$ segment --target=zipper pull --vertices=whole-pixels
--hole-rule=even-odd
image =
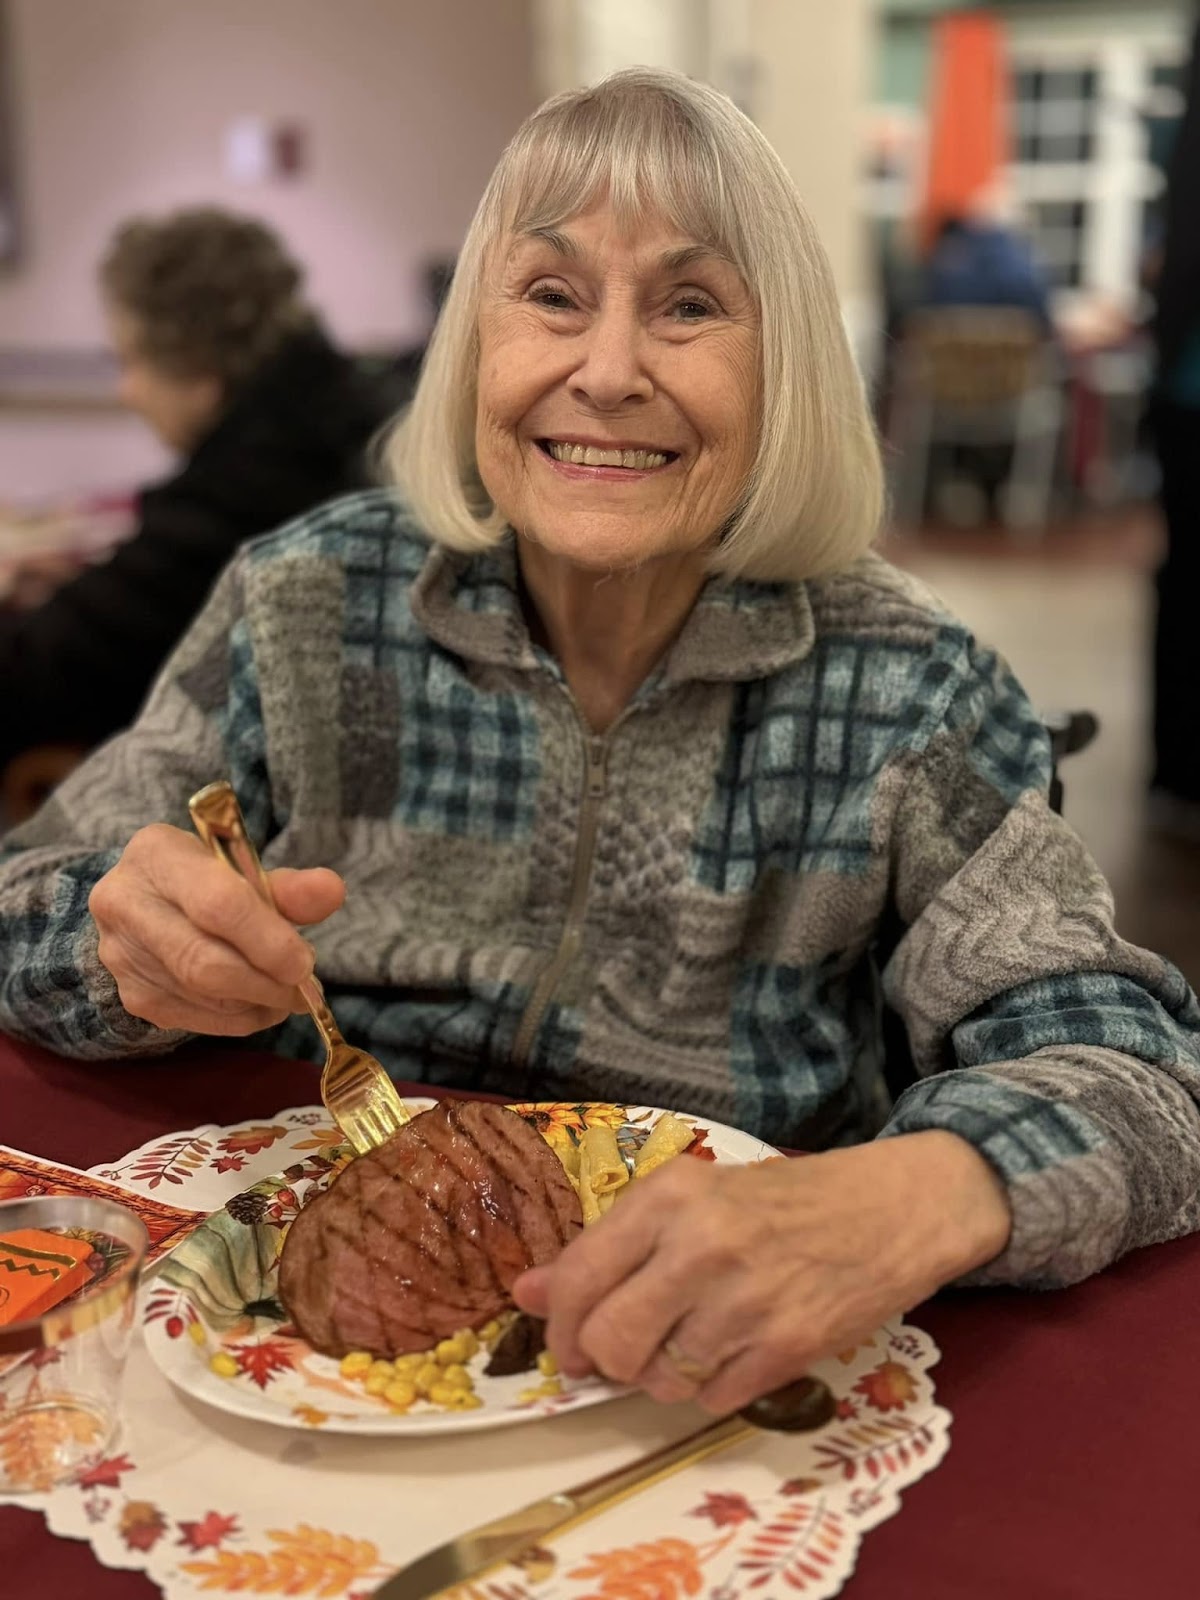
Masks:
[[[605,737],[592,737],[587,740],[586,755],[587,764],[586,791],[588,798],[599,799],[604,797],[606,790],[608,743]]]

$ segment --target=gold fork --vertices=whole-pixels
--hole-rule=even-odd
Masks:
[[[375,1058],[343,1040],[315,974],[298,985],[299,992],[325,1044],[326,1057],[320,1083],[322,1101],[358,1155],[378,1147],[411,1118],[389,1075]],[[189,811],[196,831],[217,857],[248,882],[270,906],[274,904],[269,882],[248,832],[235,792],[227,781],[218,781],[198,791],[189,802]]]

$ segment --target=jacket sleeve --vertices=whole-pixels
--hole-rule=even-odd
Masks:
[[[84,570],[37,608],[0,617],[0,681],[5,685],[5,710],[0,722],[0,767],[29,747],[45,743],[95,744],[134,719],[155,676],[198,611],[243,534],[236,524],[191,490],[187,473],[142,497],[138,531],[102,563]]]
[[[1200,1225],[1200,1007],[1181,974],[1167,962],[1122,940],[1114,930],[1112,893],[1079,838],[1048,806],[1049,751],[1046,737],[1018,684],[995,657],[960,641],[957,651],[942,652],[929,676],[928,712],[895,813],[892,849],[893,893],[906,930],[884,972],[885,994],[905,1020],[920,1080],[901,1095],[882,1136],[942,1128],[964,1136],[989,1162],[1006,1185],[1014,1218],[1010,1246],[972,1281],[1051,1286],[1082,1279],[1132,1248],[1178,1235]]]
[[[66,780],[33,819],[0,840],[0,1030],[81,1059],[161,1052],[180,1042],[185,1035],[165,1032],[128,1015],[119,1002],[114,981],[97,957],[98,936],[87,907],[90,891],[139,827],[161,820],[188,828],[187,798],[201,786],[226,775],[238,790],[252,833],[262,840],[270,823],[270,801],[257,673],[242,601],[242,564],[240,558],[221,578],[209,602],[168,663],[135,726],[103,746]]]

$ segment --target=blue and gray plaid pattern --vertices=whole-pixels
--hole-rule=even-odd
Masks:
[[[717,1116],[783,1145],[825,1146],[871,1135],[887,1120],[880,1021],[883,986],[908,1025],[921,1078],[902,1096],[883,1131],[951,1130],[972,1142],[1009,1187],[1014,1239],[992,1275],[1048,1283],[1076,1277],[1136,1242],[1200,1223],[1200,1007],[1178,972],[1116,936],[1104,887],[1081,845],[1047,808],[1048,740],[1012,674],[922,590],[877,559],[803,587],[710,583],[677,641],[608,740],[607,772],[578,947],[558,949],[578,858],[585,739],[559,671],[528,639],[511,542],[472,557],[433,552],[395,499],[377,492],[337,503],[247,548],[226,574],[133,728],[74,775],[39,817],[0,845],[0,1026],[84,1058],[166,1050],[178,1041],[127,1015],[97,954],[87,895],[138,826],[164,818],[186,822],[186,795],[218,775],[230,776],[270,865],[329,864],[347,877],[347,907],[312,936],[342,1029],[405,1077],[528,1098],[637,1100]],[[553,959],[560,977],[521,1064],[513,1049],[539,975]],[[293,1017],[273,1039],[288,1054],[314,1054],[308,1022]]]

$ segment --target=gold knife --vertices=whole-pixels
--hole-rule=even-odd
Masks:
[[[808,1432],[824,1426],[834,1415],[835,1403],[829,1388],[819,1379],[807,1377],[754,1401],[736,1415],[715,1421],[680,1440],[649,1453],[633,1463],[533,1503],[465,1533],[422,1556],[387,1579],[376,1592],[376,1600],[423,1600],[481,1576],[535,1548],[548,1536],[562,1532],[681,1469],[765,1431]]]

